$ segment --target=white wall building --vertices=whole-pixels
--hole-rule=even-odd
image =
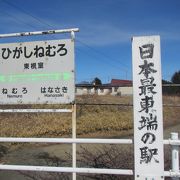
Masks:
[[[76,87],[76,95],[91,95],[95,94],[100,95],[109,95],[107,94],[114,95],[131,95],[133,94],[132,89],[132,81],[126,80],[124,80],[112,79],[110,84],[105,84],[97,86],[92,84],[77,84]]]

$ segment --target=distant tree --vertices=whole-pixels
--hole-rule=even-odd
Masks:
[[[100,79],[98,78],[96,76],[92,82],[93,85],[97,86],[98,85],[102,85],[102,83]]]
[[[180,84],[180,70],[176,72],[175,72],[172,77],[171,80],[174,84]]]
[[[171,82],[166,80],[162,80],[162,86],[163,84],[162,89],[163,95],[171,95],[176,93],[174,89],[175,89],[175,87],[167,86],[164,85],[171,84],[173,83]]]
[[[173,95],[178,95],[179,97],[180,93],[180,86],[172,85],[174,86],[169,85],[171,86],[163,86],[163,92],[164,94]],[[163,84],[180,84],[180,70],[176,72],[175,72],[172,77],[171,79],[171,83],[166,83],[163,79],[163,82],[162,80]]]
[[[172,84],[172,82],[165,80],[162,79],[162,84]]]

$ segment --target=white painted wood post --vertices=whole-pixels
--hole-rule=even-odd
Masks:
[[[75,140],[76,138],[76,104],[72,105],[72,139]],[[76,143],[72,143],[72,167],[75,168],[76,168]],[[76,180],[76,174],[77,173],[73,172],[72,177],[73,180]]]
[[[172,171],[175,172],[179,172],[180,171],[179,164],[179,146],[175,145],[172,145]],[[171,133],[171,139],[174,140],[178,140],[178,133]],[[172,177],[173,180],[179,180],[179,177]]]

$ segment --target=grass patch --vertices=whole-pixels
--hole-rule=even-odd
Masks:
[[[132,130],[133,126],[133,106],[122,106],[118,104],[132,104],[132,96],[126,96],[122,97],[118,96],[79,96],[76,100],[77,103],[90,104],[116,104],[118,105],[77,105],[77,135],[83,137],[92,134],[100,136],[102,135],[113,136],[113,132],[117,132],[116,135],[120,136],[126,131]],[[29,113],[1,113],[0,120],[0,136],[3,137],[60,137],[64,136],[67,137],[71,137],[72,128],[71,127],[71,113]],[[180,115],[179,111],[180,107],[169,107],[165,106],[163,109],[164,123],[164,127],[166,127],[179,123]],[[71,108],[71,105],[30,105],[26,106],[22,105],[23,106],[1,106],[1,108]],[[178,105],[180,101],[180,97],[164,96],[163,99],[164,104]]]

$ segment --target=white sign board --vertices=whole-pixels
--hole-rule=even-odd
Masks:
[[[132,50],[133,72],[133,90],[134,112],[134,131],[135,169],[135,180],[144,180],[146,179],[151,180],[157,180],[164,179],[164,165],[163,142],[163,129],[162,106],[162,84],[161,73],[160,50],[160,36],[148,36],[146,37],[134,37],[132,41]]]
[[[73,103],[75,96],[74,67],[74,41],[68,39],[68,40],[37,41],[35,42],[14,43],[6,44],[0,44],[0,104],[41,104],[48,103],[46,104]]]

